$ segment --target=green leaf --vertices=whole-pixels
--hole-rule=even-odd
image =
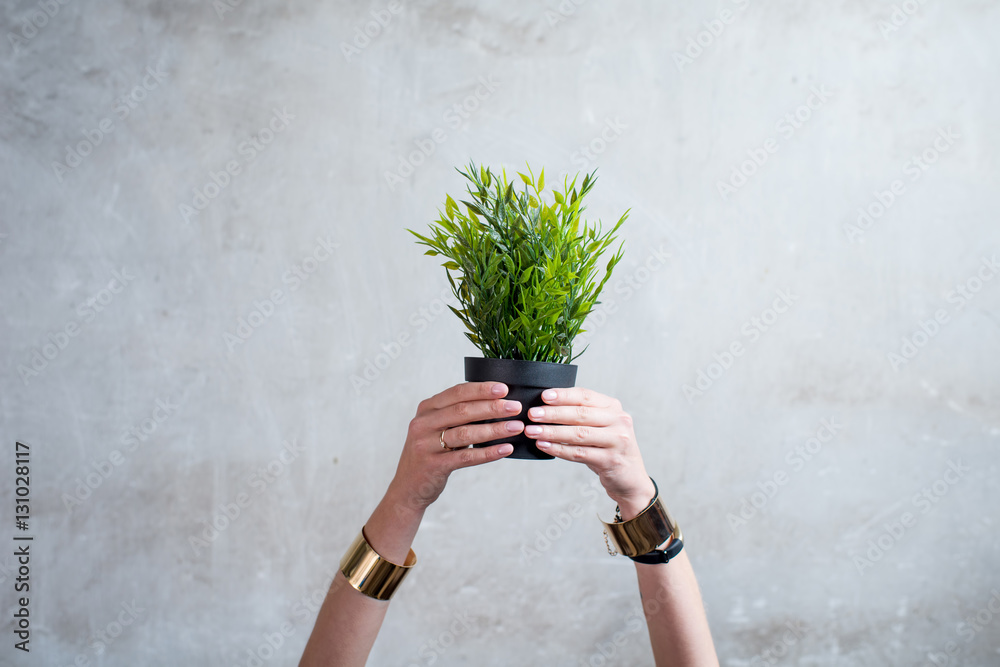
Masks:
[[[594,174],[585,175],[578,190],[579,176],[563,179],[563,191],[553,191],[554,204],[546,206],[542,192],[545,186],[544,169],[536,179],[530,164],[527,173],[516,172],[527,188],[517,194],[503,169],[495,180],[489,169],[472,163],[456,170],[465,180],[471,201],[462,200],[462,210],[451,195],[446,195],[443,209],[425,237],[409,229],[427,256],[443,255],[447,278],[458,305],[449,307],[465,326],[465,336],[487,356],[569,363],[574,358],[572,344],[621,258],[623,246],[615,237],[628,212],[607,232],[583,219],[583,201],[596,180]],[[599,258],[617,242],[617,249],[598,263]]]

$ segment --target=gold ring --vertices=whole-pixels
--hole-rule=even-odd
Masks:
[[[442,448],[446,450],[450,449],[446,444],[444,440],[444,436],[445,430],[442,430],[439,437],[439,441]]]

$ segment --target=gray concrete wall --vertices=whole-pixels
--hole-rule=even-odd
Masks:
[[[423,227],[461,180],[452,168],[471,159],[516,169],[526,161],[553,174],[600,168],[590,212],[608,221],[630,207],[625,257],[580,360],[579,384],[619,397],[633,415],[648,468],[684,528],[723,665],[886,665],[996,662],[1000,643],[996,475],[1000,440],[998,227],[1000,6],[987,1],[626,3],[401,3],[243,2],[10,2],[2,3],[0,83],[0,313],[3,557],[1,663],[10,665],[295,664],[312,624],[311,602],[384,489],[417,401],[462,379],[462,356],[474,353],[441,300],[445,277],[403,229]],[[632,619],[638,599],[631,565],[607,556],[595,514],[612,509],[591,491],[592,473],[568,463],[507,462],[457,474],[416,538],[419,566],[395,599],[371,662],[378,665],[651,665],[649,644]],[[14,651],[14,534],[31,534],[31,654]],[[31,444],[30,530],[14,530],[14,440]]]

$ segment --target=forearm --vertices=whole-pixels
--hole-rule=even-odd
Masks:
[[[425,510],[444,490],[449,475],[456,470],[495,461],[511,454],[513,447],[509,444],[473,449],[469,445],[494,440],[513,433],[504,422],[495,419],[517,415],[521,408],[520,402],[504,400],[508,388],[503,383],[479,382],[456,385],[421,402],[410,424],[394,478],[381,502],[364,525],[368,545],[359,544],[367,555],[368,546],[389,563],[409,566],[407,559]],[[387,611],[388,601],[375,600],[353,588],[342,573],[337,573],[324,601],[300,662],[300,667],[352,667],[365,665]],[[377,574],[365,582],[380,584]]]
[[[352,667],[365,665],[386,613],[389,602],[376,600],[363,594],[350,586],[343,574],[338,572],[319,612],[315,625],[300,662],[300,667],[339,666]],[[405,562],[424,512],[410,507],[407,503],[398,499],[391,488],[365,524],[365,533],[371,546],[379,555],[393,563],[401,564]]]
[[[718,667],[718,661],[694,572],[686,552],[682,551],[668,563],[658,564],[635,564],[640,591],[656,665],[660,667]]]
[[[656,564],[635,563],[640,592],[655,660],[658,667],[718,667],[718,662],[694,572],[686,552],[682,551],[668,563]],[[618,501],[623,520],[628,520],[639,514],[650,502],[654,493],[651,482],[638,487],[643,490],[631,498],[623,498]]]
[[[544,408],[530,408],[528,415],[535,423],[525,428],[525,433],[537,439],[538,448],[562,459],[584,463],[597,474],[608,495],[619,506],[621,521],[626,522],[634,519],[650,506],[657,494],[656,486],[647,474],[636,442],[631,416],[623,410],[620,401],[583,388],[561,388],[543,391]],[[697,584],[687,555],[682,551],[667,563],[635,565],[654,654],[658,667],[719,667]],[[645,537],[668,539],[658,531]]]

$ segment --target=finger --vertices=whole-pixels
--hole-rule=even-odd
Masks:
[[[573,445],[561,444],[543,440],[538,440],[535,444],[542,451],[564,460],[583,463],[586,465],[594,467],[600,467],[604,461],[607,455],[605,450],[598,448],[581,445]]]
[[[451,387],[422,402],[418,411],[438,410],[460,402],[501,398],[506,395],[508,390],[506,384],[495,382],[466,382]]]
[[[621,438],[615,430],[606,428],[574,425],[573,426],[528,424],[524,427],[524,432],[527,437],[551,442],[602,448],[615,446]]]
[[[427,423],[432,430],[442,430],[463,425],[472,422],[494,419],[507,419],[517,416],[521,410],[521,402],[494,398],[490,400],[476,400],[457,403],[431,413],[427,417]]]
[[[524,427],[524,423],[516,420],[508,420],[489,424],[470,424],[444,430],[444,440],[447,448],[457,449],[484,442],[511,437],[521,432]]]
[[[580,405],[599,408],[615,407],[617,402],[615,399],[586,388],[578,387],[571,387],[567,388],[547,389],[540,395],[545,403],[551,405]]]
[[[600,427],[612,425],[615,421],[615,413],[605,408],[594,408],[583,405],[533,407],[529,409],[528,416],[533,422],[544,423],[577,425],[596,426]]]
[[[473,448],[457,450],[446,454],[453,470],[456,469],[476,466],[503,458],[509,455],[513,452],[513,446],[508,443],[498,445],[484,448]]]

